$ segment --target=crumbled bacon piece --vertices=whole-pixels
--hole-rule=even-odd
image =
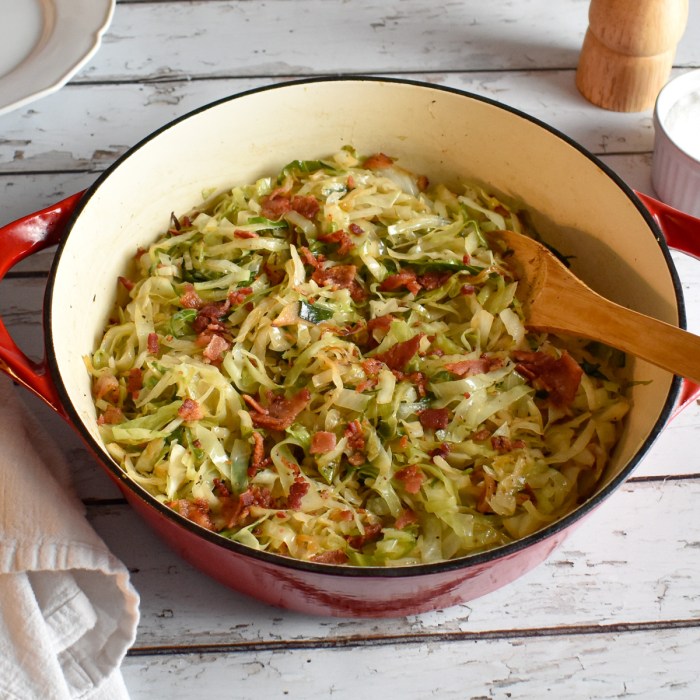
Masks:
[[[188,283],[185,286],[183,294],[180,297],[180,303],[184,308],[197,309],[204,305],[204,302],[193,287],[193,285]]]
[[[489,430],[484,428],[476,432],[471,435],[471,440],[479,442],[485,440],[490,437],[491,433]]]
[[[267,409],[262,406],[255,398],[249,395],[244,394],[243,399],[255,412],[263,414],[267,414],[268,413]]]
[[[388,330],[392,323],[394,318],[390,313],[385,315],[370,319],[367,323],[366,326],[367,331],[371,333],[375,328],[383,329],[384,330]]]
[[[250,513],[251,508],[255,507],[270,508],[272,505],[272,499],[269,489],[254,484],[238,496],[232,496],[226,499],[222,499],[223,503],[221,513],[223,525],[222,529],[235,527],[244,524]]]
[[[251,295],[253,291],[251,287],[242,287],[236,289],[229,292],[228,296],[228,300],[232,306],[237,306],[243,303],[247,297]]]
[[[491,444],[494,449],[499,452],[502,453],[508,452],[512,450],[512,443],[510,439],[504,436],[495,436],[495,435],[491,437]]]
[[[223,353],[230,348],[230,344],[225,339],[218,335],[213,335],[207,345],[203,352],[203,356],[211,362],[216,362],[220,360]]]
[[[219,302],[207,303],[200,307],[196,317],[192,323],[192,328],[196,333],[200,333],[206,330],[216,330],[222,328],[218,322],[225,317],[230,308],[231,304],[230,298]]]
[[[418,334],[407,340],[397,343],[384,352],[374,355],[374,359],[380,360],[393,370],[404,371],[407,365],[416,354],[418,350],[423,334]]]
[[[572,403],[576,395],[583,372],[581,368],[566,350],[558,359],[544,352],[514,351],[511,356],[517,363],[516,370],[536,387],[545,390],[548,394],[548,399],[554,407],[565,407]]]
[[[355,388],[357,392],[361,393],[377,385],[378,381],[378,375],[384,366],[382,362],[373,358],[369,358],[362,361],[361,366],[365,374],[366,379],[360,382]]]
[[[210,509],[208,503],[203,499],[188,500],[186,499],[180,499],[171,501],[166,504],[186,518],[209,530],[215,529],[211,519]]]
[[[355,279],[356,269],[356,265],[336,265],[328,268],[324,268],[318,267],[312,275],[311,279],[316,282],[319,286],[325,286],[330,285],[336,288],[345,288],[349,290],[352,299],[356,302],[361,302],[365,297],[365,293],[362,287]]]
[[[143,370],[140,368],[132,368],[127,378],[127,391],[135,401],[138,397],[139,393],[143,386]]]
[[[119,398],[119,382],[115,376],[110,374],[102,374],[94,380],[93,391],[96,401],[104,398],[112,402],[116,402]]]
[[[135,286],[134,282],[123,276],[119,276],[118,279],[119,283],[128,291],[131,291],[134,287]]]
[[[424,428],[435,430],[442,430],[446,428],[449,423],[449,412],[447,408],[428,408],[421,411],[418,416],[419,421]]]
[[[355,341],[357,345],[363,347],[366,352],[377,347],[385,335],[394,319],[393,315],[387,314],[386,315],[370,319],[369,321],[362,321],[345,328],[342,335],[356,335],[357,337]],[[377,371],[382,368],[379,362]]]
[[[337,508],[332,510],[329,514],[330,519],[336,522],[348,522],[353,520],[354,516],[352,510],[346,509],[339,509]]]
[[[364,533],[357,535],[348,537],[347,541],[350,547],[359,550],[368,543],[379,539],[382,531],[382,525],[379,523],[372,523],[364,525]]]
[[[452,275],[452,272],[448,271],[427,271],[417,277],[418,284],[428,291],[438,288],[447,282]]]
[[[262,270],[267,277],[270,283],[270,285],[275,286],[281,282],[284,278],[285,274],[284,270],[283,270],[270,266],[267,260],[266,260],[262,267]],[[251,289],[249,288],[243,288],[246,289]]]
[[[198,310],[198,317],[203,316],[207,317],[213,321],[221,320],[229,311],[231,304],[228,298],[222,301],[206,303]]]
[[[302,473],[299,465],[295,461],[284,458],[282,458],[282,461],[289,471],[298,476]]]
[[[321,454],[326,453],[332,450],[336,447],[336,436],[333,432],[325,431],[318,431],[312,436],[309,450],[310,454]]]
[[[418,517],[415,512],[409,509],[404,509],[396,519],[395,522],[395,529],[401,530],[410,525],[418,522]]]
[[[376,378],[383,367],[384,363],[380,360],[375,358],[367,358],[361,362],[361,366],[366,376],[370,378]]]
[[[419,492],[425,477],[417,464],[411,464],[399,470],[394,474],[396,478],[403,482],[405,489],[407,493],[415,494]]]
[[[284,430],[290,426],[294,421],[299,413],[305,409],[310,400],[310,392],[306,389],[302,389],[296,394],[288,399],[281,395],[275,395],[270,392],[268,394],[268,406],[264,409],[265,413],[256,411],[252,412],[251,416],[253,423],[256,427],[274,430]]]
[[[391,167],[395,161],[392,158],[380,152],[369,156],[364,160],[363,165],[364,168],[372,170],[385,169]]]
[[[323,255],[315,256],[307,247],[303,246],[299,248],[299,250],[305,263],[310,266],[316,269],[320,268],[325,259]]]
[[[528,483],[523,488],[516,496],[516,503],[519,505],[527,501],[532,501],[533,505],[537,503],[537,498],[535,493]]]
[[[231,493],[229,489],[225,483],[218,477],[213,479],[213,491],[218,497],[223,498],[230,497]]]
[[[336,564],[344,564],[348,562],[348,556],[343,550],[339,549],[335,550],[331,550],[314,555],[309,560],[315,563]]]
[[[365,231],[356,223],[354,222],[349,224],[348,229],[351,234],[358,236],[362,235]]]
[[[441,443],[440,445],[429,452],[430,457],[435,457],[439,456],[444,458],[451,452],[451,448],[449,443]]]
[[[338,253],[341,257],[347,255],[348,253],[354,246],[353,242],[345,231],[342,230],[338,230],[333,232],[319,235],[317,239],[325,243],[333,243],[338,244]]]
[[[464,284],[460,289],[460,294],[464,296],[470,296],[475,294],[476,290],[475,286],[474,286],[470,284]]]
[[[250,239],[257,238],[260,236],[256,232],[242,229],[235,229],[233,234],[234,238],[243,239]]]
[[[519,439],[515,440],[511,440],[510,438],[503,436],[491,436],[491,444],[493,448],[500,453],[506,453],[518,448],[521,448],[525,446],[524,441]]]
[[[205,416],[202,408],[197,401],[186,397],[178,410],[178,414],[184,421],[193,421],[200,420]]]
[[[395,369],[391,369],[392,373],[398,381],[406,381],[414,385],[416,388],[420,397],[426,396],[428,380],[426,375],[422,372],[414,372],[408,373]]]
[[[147,346],[148,352],[154,355],[158,354],[160,346],[159,343],[159,337],[157,333],[153,332],[148,334],[147,341]]]
[[[420,291],[421,286],[418,281],[416,271],[407,268],[396,273],[389,275],[380,283],[379,288],[382,291],[393,291],[404,288],[415,295]]]
[[[362,393],[366,391],[375,387],[377,383],[376,378],[369,378],[359,382],[355,387],[355,391],[358,393]]]
[[[420,397],[425,397],[427,393],[428,377],[422,372],[403,373],[396,370],[392,370],[393,373],[399,381],[404,380],[413,384],[416,388]]]
[[[253,431],[252,436],[254,442],[250,461],[248,469],[248,476],[252,478],[261,470],[265,468],[270,462],[270,458],[265,456],[264,447],[264,440],[262,435],[258,431]]]
[[[305,196],[295,195],[291,201],[291,209],[308,219],[313,219],[320,209],[320,205],[315,196],[311,195]]]
[[[327,268],[317,268],[312,275],[311,279],[321,286],[331,285],[340,288],[350,288],[355,280],[355,275],[357,269],[355,265],[337,265]]]
[[[452,363],[445,364],[445,369],[450,372],[460,377],[467,377],[480,374],[484,374],[500,367],[504,364],[504,360],[499,357],[481,357],[477,359],[462,360]]]
[[[364,452],[366,444],[360,420],[356,419],[348,423],[344,434],[347,439],[348,453],[348,460],[352,465],[357,466],[365,462],[365,457]]]
[[[98,425],[102,425],[106,424],[110,425],[119,424],[125,420],[125,416],[120,408],[109,405],[106,409],[99,417],[97,421]]]
[[[261,199],[261,212],[264,217],[270,220],[278,220],[291,209],[291,202],[288,196],[280,190],[274,190],[271,194],[266,196]]]
[[[299,510],[301,507],[301,503],[302,499],[310,489],[310,483],[300,476],[299,475],[291,485],[288,497],[287,498],[287,508],[293,510]]]

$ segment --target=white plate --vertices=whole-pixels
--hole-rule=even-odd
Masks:
[[[0,0],[0,115],[8,112],[59,89],[91,58],[99,46],[103,33],[111,21],[116,0]]]

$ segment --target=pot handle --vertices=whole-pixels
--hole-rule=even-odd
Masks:
[[[79,192],[53,205],[0,228],[0,281],[4,278],[7,272],[20,261],[41,250],[59,243],[63,236],[66,224],[73,213],[83,193]],[[60,401],[56,387],[49,373],[45,350],[44,357],[40,362],[36,362],[27,357],[18,347],[12,339],[4,323],[0,317],[0,370],[44,400],[51,408],[65,418],[66,414]]]
[[[662,231],[668,246],[700,260],[700,219],[685,213],[647,195],[640,192],[635,192]]]
[[[661,230],[669,247],[689,255],[700,260],[700,219],[691,216],[643,193],[636,191],[635,193],[649,212]],[[677,416],[682,410],[700,397],[700,385],[684,378],[677,405],[672,416]]]

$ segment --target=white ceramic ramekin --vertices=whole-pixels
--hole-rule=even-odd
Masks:
[[[700,68],[683,74],[667,83],[658,95],[654,112],[655,139],[652,172],[652,182],[658,197],[671,206],[700,218]]]

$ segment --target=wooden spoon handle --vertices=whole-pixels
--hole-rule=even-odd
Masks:
[[[537,305],[529,319],[529,325],[544,330],[571,333],[604,343],[645,360],[682,377],[700,382],[700,337],[669,324],[633,311],[608,300],[588,288],[570,287],[564,282],[557,281],[541,291]]]

